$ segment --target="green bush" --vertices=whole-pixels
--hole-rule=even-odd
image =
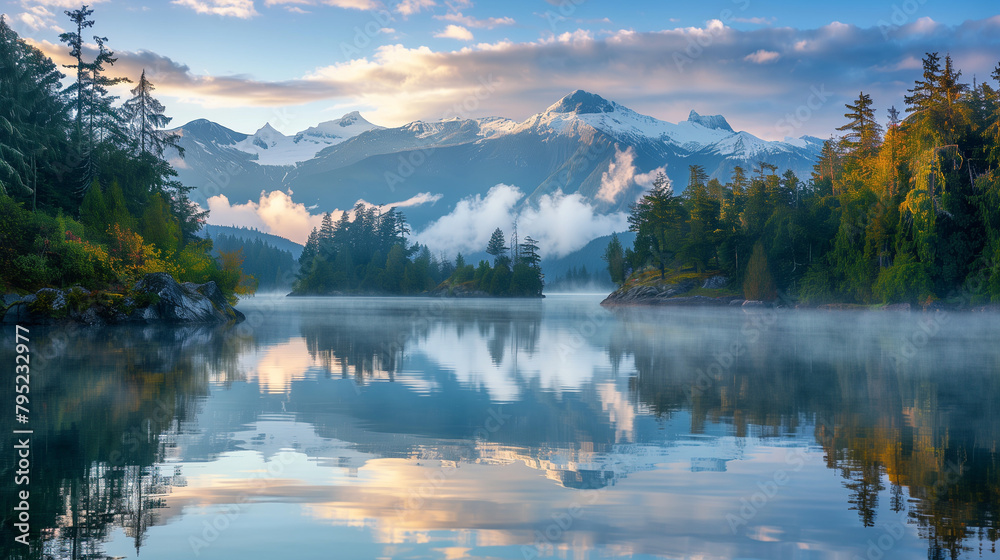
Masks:
[[[45,258],[37,254],[28,254],[26,255],[18,255],[14,260],[10,276],[11,283],[23,288],[29,289],[48,284],[52,275],[52,271],[49,267]]]
[[[892,266],[881,271],[874,286],[874,293],[883,303],[902,302],[916,303],[929,297],[933,292],[933,285],[929,275],[923,263],[917,262],[910,254],[903,254],[896,259]]]

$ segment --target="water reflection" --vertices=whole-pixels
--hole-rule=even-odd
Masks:
[[[251,318],[243,327],[226,329],[115,329],[39,332],[39,346],[60,339],[66,346],[33,381],[32,392],[46,406],[32,418],[37,462],[32,482],[34,542],[45,543],[18,557],[101,558],[108,555],[172,558],[198,555],[212,558],[319,557],[335,545],[344,557],[648,557],[701,555],[721,558],[832,557],[988,557],[996,554],[996,515],[1000,503],[998,329],[995,317],[710,310],[600,309],[593,298],[551,298],[538,301],[320,300],[256,300],[245,304]],[[11,511],[13,496],[4,495],[3,511]],[[12,542],[11,526],[4,524],[4,543]],[[7,455],[0,476],[13,472]],[[215,536],[204,527],[225,523]]]

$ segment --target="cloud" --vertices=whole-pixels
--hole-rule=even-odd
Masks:
[[[16,15],[16,20],[35,31],[46,29],[52,29],[61,33],[63,29],[57,25],[54,14],[44,6],[39,5],[37,6],[26,7],[27,11]]]
[[[441,38],[448,38],[466,41],[472,41],[474,37],[472,33],[467,29],[458,25],[450,24],[442,31],[434,34],[434,37]]]
[[[453,22],[461,25],[465,27],[493,29],[494,27],[515,25],[516,21],[510,17],[491,17],[484,19],[477,19],[471,16],[464,15],[460,12],[455,12],[442,15],[435,15],[434,18],[440,20]]]
[[[612,204],[621,194],[627,191],[630,186],[637,185],[646,190],[651,189],[658,174],[663,173],[665,176],[665,166],[658,167],[646,173],[635,173],[638,171],[634,164],[635,156],[634,150],[630,145],[625,151],[621,151],[616,144],[615,154],[607,169],[602,175],[601,182],[596,198]]]
[[[871,91],[878,110],[897,104],[919,73],[898,62],[928,52],[949,52],[966,75],[989,75],[994,66],[982,54],[1000,51],[1000,17],[949,26],[912,22],[893,31],[906,41],[886,41],[879,27],[863,28],[837,23],[814,29],[773,28],[734,29],[716,20],[699,27],[672,28],[654,32],[619,31],[596,39],[581,29],[518,44],[507,40],[442,51],[396,44],[379,46],[369,55],[312,70],[299,78],[266,82],[247,75],[196,75],[184,64],[149,51],[118,51],[114,72],[136,79],[144,67],[160,94],[205,107],[288,106],[327,100],[365,108],[372,121],[391,126],[439,116],[470,99],[477,100],[477,109],[461,113],[470,117],[505,116],[522,120],[578,87],[593,91],[642,113],[673,122],[684,120],[690,110],[726,114],[734,127],[776,140],[786,136],[774,124],[808,101],[812,87],[823,87],[832,94],[795,133],[825,137],[843,122],[843,104],[854,99],[858,90]],[[68,62],[62,45],[36,44],[59,63]],[[635,76],[643,76],[644,87],[637,93]],[[483,83],[492,84],[484,96]]]
[[[418,13],[422,10],[436,6],[435,0],[402,0],[396,7],[396,11],[405,17]]]
[[[296,6],[288,7],[286,5],[286,10],[298,13],[310,13],[305,10],[297,6],[309,6],[326,5],[345,9],[368,10],[376,10],[380,5],[374,0],[265,0],[265,5],[269,7],[277,5],[282,5],[292,4]]]
[[[200,14],[208,14],[247,19],[259,15],[255,8],[252,0],[171,0],[171,3],[190,8]]]
[[[261,193],[258,203],[251,201],[241,204],[232,204],[225,195],[217,195],[208,199],[209,215],[208,222],[215,225],[232,225],[253,227],[265,232],[281,236],[301,244],[305,243],[312,229],[321,226],[323,214],[312,214],[312,208],[293,200],[291,192],[275,191]],[[402,201],[394,202],[379,206],[360,199],[355,205],[359,203],[385,211],[392,207],[403,208],[436,203],[443,195],[423,192]],[[345,211],[335,208],[331,213],[333,220],[338,220]]]
[[[45,6],[66,9],[79,9],[82,3],[78,0],[23,0],[22,4],[26,9],[33,5],[38,6]],[[109,1],[110,0],[91,0],[87,2],[88,6]]]
[[[616,144],[614,157],[608,168],[602,175],[600,187],[596,197],[609,203],[614,203],[616,198],[632,184],[636,169],[634,165],[635,154],[633,149],[630,145],[623,153]]]
[[[208,199],[209,213],[208,223],[219,225],[237,225],[257,228],[265,232],[281,236],[301,244],[305,243],[310,232],[321,225],[322,215],[311,214],[304,204],[294,202],[289,192],[273,191],[269,193],[262,192],[258,203],[251,201],[244,204],[231,205],[226,195],[217,195]],[[338,210],[333,217],[338,218],[340,213]]]
[[[363,199],[357,201],[355,205],[359,203],[369,206],[373,206],[382,212],[386,211],[393,207],[397,209],[417,206],[425,204],[430,204],[432,205],[442,198],[443,194],[433,194],[429,192],[423,192],[413,196],[405,200],[381,205],[376,205]]]
[[[414,237],[415,241],[427,245],[434,251],[444,251],[451,256],[459,252],[471,252],[484,250],[495,228],[509,229],[513,221],[513,210],[517,203],[524,195],[517,187],[499,184],[490,189],[484,197],[479,194],[465,198],[458,202],[454,210],[434,221]]]
[[[733,18],[733,21],[744,23],[747,23],[759,25],[770,25],[774,23],[778,18],[771,16],[773,17],[759,17],[741,18],[739,17]]]
[[[518,220],[519,233],[523,236],[529,235],[538,240],[542,256],[548,258],[558,258],[581,248],[594,238],[628,229],[627,215],[623,212],[601,215],[578,193],[566,194],[558,191],[550,195],[542,195],[536,207],[527,207],[521,213]]]
[[[414,237],[415,241],[429,246],[432,250],[454,255],[460,252],[476,252],[484,250],[493,231],[499,227],[509,235],[516,217],[520,238],[530,236],[537,240],[543,257],[560,257],[578,249],[594,238],[627,229],[627,216],[623,213],[600,215],[579,193],[565,194],[561,191],[541,196],[536,204],[515,210],[524,195],[516,186],[498,184],[491,188],[484,197],[478,194],[459,201],[454,210],[431,223]]]
[[[777,61],[781,57],[780,53],[761,49],[744,57],[744,60],[758,64],[765,64]]]

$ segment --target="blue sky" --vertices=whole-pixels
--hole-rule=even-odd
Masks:
[[[390,126],[454,115],[465,117],[500,115],[523,120],[575,89],[586,89],[663,120],[683,120],[692,108],[703,114],[724,114],[734,127],[771,139],[807,134],[828,137],[843,120],[843,105],[863,90],[872,94],[882,114],[890,104],[902,108],[902,96],[920,74],[920,59],[926,51],[951,52],[966,79],[985,79],[1000,60],[1000,7],[994,2],[911,0],[807,3],[773,0],[741,0],[617,2],[597,0],[518,0],[500,3],[465,0],[185,0],[155,2],[107,0],[90,3],[97,24],[88,34],[105,36],[120,58],[114,69],[134,80],[144,67],[177,126],[202,116],[243,132],[253,132],[267,121],[287,135],[356,109],[375,124]],[[67,52],[56,36],[70,24],[63,11],[79,5],[69,0],[19,0],[0,3],[12,27],[57,60]]]

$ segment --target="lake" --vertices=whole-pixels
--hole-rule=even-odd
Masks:
[[[291,298],[260,296],[239,304],[249,320],[230,327],[31,328],[31,548],[14,543],[13,430],[3,429],[3,547],[10,558],[275,559],[647,558],[798,559],[996,558],[1000,504],[1000,317],[991,314],[600,307],[601,295],[551,295],[543,300],[441,300],[429,298]],[[4,327],[3,364],[14,364],[13,329]],[[7,404],[15,401],[10,382],[1,392]]]

